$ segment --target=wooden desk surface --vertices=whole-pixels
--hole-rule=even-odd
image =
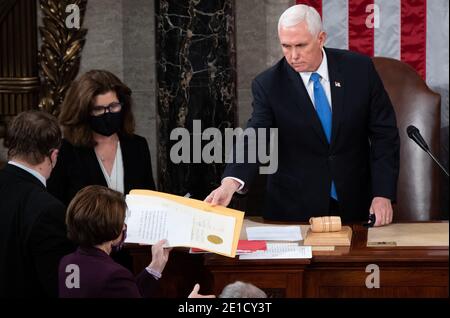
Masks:
[[[312,260],[244,260],[232,259],[213,254],[205,255],[204,264],[214,277],[213,289],[217,293],[227,284],[236,280],[242,280],[250,282],[264,289],[275,297],[448,297],[448,274],[449,256],[448,247],[367,247],[367,229],[356,223],[352,228],[353,232],[352,243],[351,247],[336,247],[334,251],[314,251]],[[372,263],[378,267],[380,275],[380,288],[366,288],[366,279],[371,273],[366,267]]]
[[[228,258],[215,254],[209,254],[205,255],[205,265],[212,265],[233,266],[238,263],[247,262],[270,264],[272,263],[301,264],[310,264],[328,262],[365,262],[369,261],[374,262],[378,261],[411,262],[421,262],[428,261],[436,263],[448,263],[449,259],[449,247],[367,247],[367,228],[357,224],[351,225],[353,232],[351,247],[340,246],[336,246],[333,251],[313,251],[313,260],[306,260],[302,259],[296,260],[241,260]]]

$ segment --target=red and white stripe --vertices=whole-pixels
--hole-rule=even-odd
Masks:
[[[431,88],[441,94],[443,110],[443,126],[448,126],[449,57],[449,0],[297,0],[298,4],[302,3],[315,7],[322,17],[325,31],[329,34],[326,46],[352,50],[372,56],[383,56],[398,59],[411,65],[426,81]],[[374,10],[370,10],[371,5],[376,7],[379,13],[379,27],[367,27],[366,21],[374,22],[372,18]]]

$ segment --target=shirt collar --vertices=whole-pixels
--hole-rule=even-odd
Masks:
[[[322,61],[319,67],[314,73],[318,73],[321,77],[323,79],[326,81],[329,81],[328,67],[327,56],[325,51],[322,47],[322,57],[323,55]],[[299,72],[300,75],[305,83],[308,83],[313,72]]]
[[[35,177],[46,187],[46,178],[37,171],[24,165],[19,163],[12,160],[11,159],[8,163],[24,170],[31,174]]]

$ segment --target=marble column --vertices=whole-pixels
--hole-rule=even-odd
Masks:
[[[83,27],[88,29],[86,37],[86,43],[83,49],[81,60],[79,75],[84,73],[93,69],[103,69],[111,72],[121,79],[123,79],[123,37],[123,16],[122,0],[116,0],[114,5],[108,0],[96,0],[92,1],[88,1],[86,11]]]
[[[283,11],[295,4],[295,0],[238,0],[236,3],[236,30],[237,64],[237,75],[238,81],[237,85],[238,97],[238,126],[245,127],[248,120],[251,116],[252,110],[252,105],[251,82],[257,75],[273,65],[283,56],[278,37],[277,30],[278,20]]]
[[[194,162],[192,140],[199,137],[193,135],[193,120],[200,120],[202,131],[209,127],[217,127],[222,131],[228,127],[234,127],[236,119],[236,86],[234,20],[234,0],[189,0],[185,1],[167,0],[160,0],[156,2],[156,44],[158,143],[158,154],[159,190],[184,195],[188,192],[195,198],[202,199],[220,182],[220,178],[224,165],[219,163]],[[171,161],[170,148],[179,141],[170,140],[170,132],[176,128],[186,128],[190,137],[190,162],[176,164]]]

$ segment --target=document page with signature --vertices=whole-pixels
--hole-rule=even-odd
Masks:
[[[227,256],[234,257],[242,225],[244,213],[240,211],[219,207],[212,207],[208,204],[198,200],[185,198],[153,191],[133,190],[126,198],[128,208],[126,221],[127,225],[127,234],[126,243],[153,244],[162,239],[167,239],[169,247],[181,246],[198,248]]]

